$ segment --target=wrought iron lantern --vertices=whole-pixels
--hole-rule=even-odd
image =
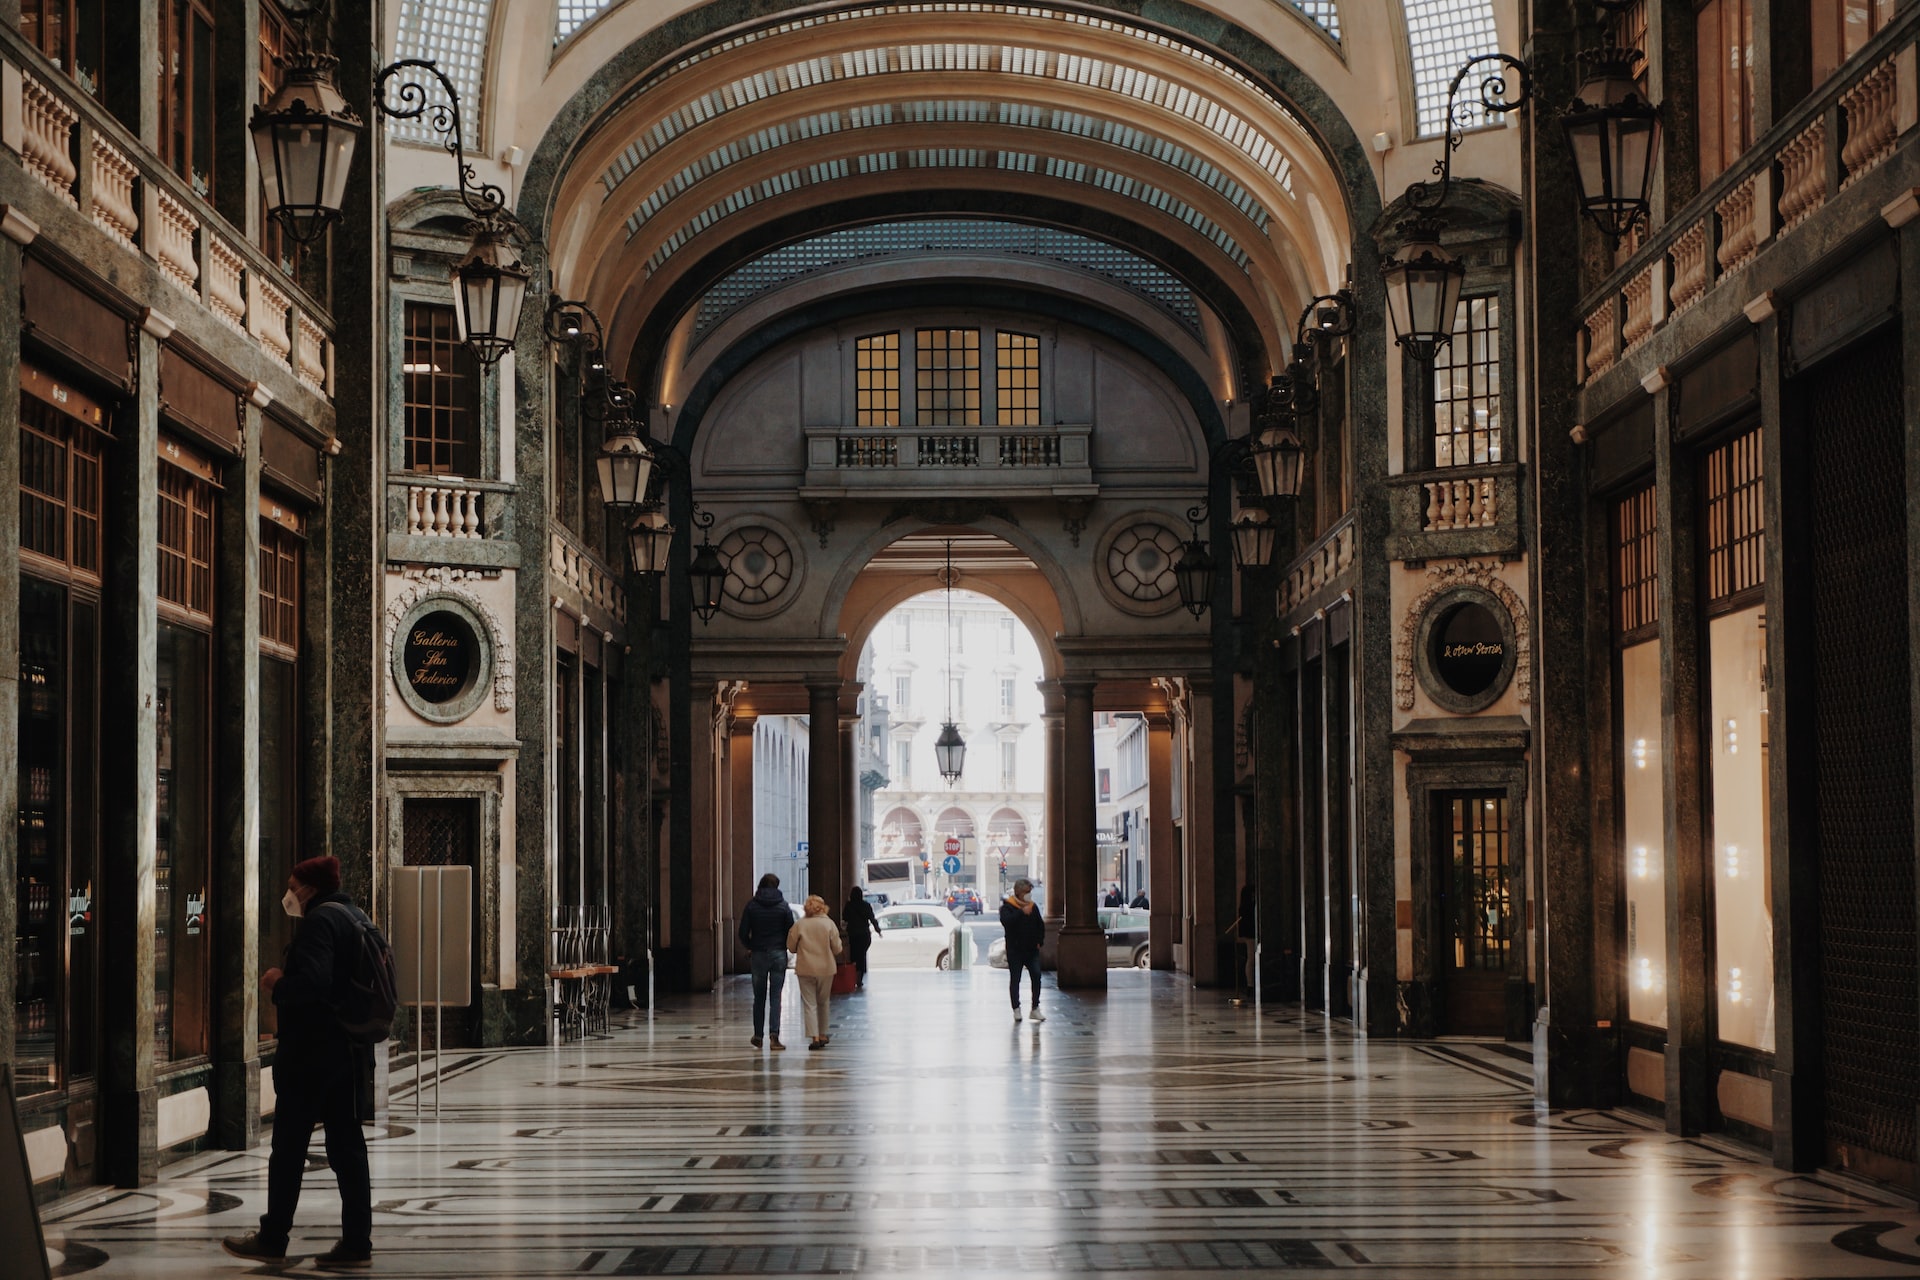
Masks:
[[[1206,518],[1207,508],[1203,505],[1189,510],[1188,519],[1193,528],[1193,536],[1183,544],[1173,568],[1181,604],[1196,618],[1200,617],[1210,605],[1217,567],[1206,541],[1199,536],[1200,525]]]
[[[1644,97],[1634,72],[1643,55],[1634,49],[1603,48],[1581,55],[1589,68],[1587,78],[1560,119],[1574,161],[1582,211],[1616,243],[1649,215],[1651,187],[1659,154],[1661,119],[1660,109]]]
[[[1411,215],[1400,224],[1401,250],[1383,264],[1389,315],[1397,343],[1422,363],[1430,364],[1450,341],[1466,270],[1465,265],[1441,245],[1442,219],[1438,216],[1450,189],[1452,156],[1474,111],[1503,114],[1523,107],[1532,97],[1530,70],[1525,63],[1504,53],[1482,54],[1465,62],[1449,84],[1445,116],[1446,132],[1441,156],[1432,169],[1438,181],[1411,184],[1404,198]],[[1477,102],[1456,104],[1458,91],[1475,66],[1495,64],[1478,85]]]
[[[385,66],[376,78],[375,101],[381,116],[398,119],[426,119],[428,126],[445,137],[445,148],[456,160],[460,196],[474,217],[468,228],[475,238],[467,255],[452,268],[456,317],[460,336],[483,364],[492,365],[514,345],[531,276],[515,244],[517,224],[506,208],[506,193],[495,184],[479,182],[472,164],[465,158],[457,91],[432,60],[404,59]],[[428,87],[436,80],[445,100],[431,99]]]
[[[1278,529],[1265,511],[1254,507],[1247,507],[1240,510],[1235,516],[1231,531],[1235,562],[1244,571],[1266,569],[1271,563]]]
[[[631,567],[636,574],[644,576],[664,573],[668,566],[675,530],[668,520],[664,504],[656,501],[643,504],[628,530],[628,538]]]
[[[1259,492],[1263,498],[1297,497],[1303,484],[1305,455],[1303,446],[1294,428],[1291,403],[1295,389],[1289,376],[1276,375],[1272,380],[1262,412],[1259,434],[1249,449]]]
[[[692,557],[688,571],[694,610],[704,623],[710,621],[720,606],[729,569],[706,534],[716,520],[713,514],[702,510],[695,504],[693,521],[702,531],[702,541]]]
[[[289,238],[304,246],[315,242],[340,219],[351,162],[364,126],[335,85],[338,59],[323,51],[315,37],[326,21],[326,0],[314,0],[295,23],[292,47],[283,71],[282,84],[265,106],[255,105],[249,126],[266,196],[265,216],[280,224]]]

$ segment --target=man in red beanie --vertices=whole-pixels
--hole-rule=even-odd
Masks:
[[[284,1261],[301,1186],[313,1126],[323,1124],[328,1162],[336,1177],[342,1201],[342,1239],[315,1262],[322,1267],[368,1267],[371,1262],[371,1189],[367,1146],[361,1123],[372,1119],[373,1047],[352,1042],[334,1014],[347,995],[364,916],[341,889],[338,859],[328,856],[305,860],[293,868],[281,906],[301,921],[281,968],[268,968],[261,978],[262,991],[278,1009],[279,1043],[272,1069],[276,1100],[269,1171],[268,1205],[258,1232],[222,1241],[227,1253],[250,1260]]]

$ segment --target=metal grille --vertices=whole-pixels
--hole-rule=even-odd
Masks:
[[[1917,975],[1911,729],[1908,698],[1888,696],[1909,686],[1905,473],[1900,340],[1897,331],[1827,363],[1808,380],[1810,586],[1813,713],[1816,728],[1814,838],[1819,866],[1820,973],[1828,1145],[1844,1165],[1861,1149],[1911,1162],[1915,1147],[1915,1106],[1920,1096],[1920,979]]]
[[[885,333],[858,338],[856,342],[856,426],[897,426],[900,421],[899,333]]]
[[[100,575],[101,441],[91,430],[78,429],[66,415],[32,397],[21,397],[21,455],[20,460],[21,548],[58,560],[86,576],[96,578]]]
[[[1508,828],[1504,796],[1466,795],[1448,799],[1449,873],[1452,882],[1448,891],[1453,968],[1497,972],[1505,970],[1509,935],[1510,875]]]
[[[1616,640],[1638,639],[1637,633],[1658,623],[1657,600],[1656,519],[1655,490],[1651,485],[1617,502],[1613,522],[1613,545]]]
[[[1709,602],[1717,603],[1764,584],[1764,520],[1760,429],[1755,427],[1708,454],[1704,468]]]
[[[476,801],[469,799],[409,799],[405,800],[403,848],[404,866],[471,866],[476,842]]]
[[[297,653],[299,645],[299,573],[301,538],[272,521],[262,520],[259,557],[260,636],[263,643],[289,655]]]

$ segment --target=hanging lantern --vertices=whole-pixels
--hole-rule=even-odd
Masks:
[[[1278,529],[1265,511],[1250,507],[1239,511],[1234,520],[1231,533],[1236,564],[1243,570],[1264,570],[1271,562]]]
[[[1198,537],[1197,532],[1195,537],[1184,543],[1174,569],[1179,596],[1182,603],[1196,619],[1209,607],[1213,590],[1216,567],[1206,542]]]
[[[1645,99],[1634,73],[1641,56],[1638,50],[1607,48],[1581,56],[1589,65],[1588,75],[1560,120],[1574,159],[1582,211],[1614,242],[1624,237],[1649,214],[1651,185],[1659,154],[1660,109]]]
[[[634,573],[641,575],[664,573],[668,563],[675,529],[668,521],[663,504],[655,502],[644,504],[629,529],[628,536],[631,563]]]
[[[957,727],[951,720],[943,724],[934,744],[937,766],[941,775],[950,785],[957,783],[963,773],[966,749],[966,745]]]
[[[453,267],[459,335],[483,364],[493,365],[514,344],[531,273],[512,244],[507,225],[496,218],[477,223],[476,237],[468,256]]]
[[[290,238],[301,244],[314,244],[340,217],[350,164],[364,124],[349,108],[333,82],[339,60],[328,55],[306,52],[293,55],[286,68],[282,85],[265,106],[256,105],[249,123],[266,198],[265,215],[279,223]]]
[[[688,572],[694,609],[703,622],[708,622],[719,608],[728,571],[717,550],[710,542],[703,540],[692,558]]]
[[[636,507],[645,501],[655,459],[640,437],[629,429],[609,435],[603,443],[596,462],[603,506],[616,510]]]
[[[1441,225],[1431,217],[1418,216],[1399,225],[1404,240],[1398,256],[1388,259],[1383,268],[1388,308],[1397,343],[1423,363],[1431,364],[1442,347],[1448,345],[1467,268],[1440,244]]]

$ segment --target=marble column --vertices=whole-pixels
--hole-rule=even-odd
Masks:
[[[16,812],[18,800],[18,723],[20,462],[19,443],[22,247],[36,237],[38,229],[10,209],[0,209],[0,314],[8,323],[0,323],[0,812]],[[0,963],[0,1062],[15,1062],[16,965],[12,962]],[[0,885],[18,885],[18,843],[16,822],[0,823]],[[0,910],[0,957],[15,957],[17,921],[15,909]]]
[[[1160,711],[1147,714],[1147,732],[1149,883],[1149,958],[1152,969],[1169,971],[1175,967],[1173,946],[1178,936],[1180,911],[1179,862],[1173,819],[1172,766],[1173,737],[1170,713]]]
[[[242,457],[225,471],[225,487],[218,492],[215,616],[221,621],[213,636],[214,686],[222,692],[215,710],[215,810],[212,909],[214,1018],[211,1128],[215,1142],[229,1150],[247,1150],[259,1136],[259,868],[259,775],[256,749],[260,725],[259,612],[261,415],[258,405],[244,406]]]
[[[838,745],[841,776],[841,855],[839,887],[835,896],[825,899],[835,919],[839,918],[849,890],[862,879],[859,863],[860,853],[860,788],[858,758],[858,715],[840,714],[838,718]],[[857,704],[857,698],[843,697],[843,701]]]
[[[1058,944],[1058,982],[1064,987],[1105,989],[1106,983],[1105,939],[1097,921],[1097,824],[1093,732],[1094,680],[1070,678],[1062,681],[1063,703],[1062,800],[1065,849],[1064,864],[1065,917]]]
[[[1044,752],[1044,783],[1043,910],[1049,925],[1045,960],[1057,963],[1057,939],[1060,928],[1064,925],[1066,907],[1064,789],[1064,740],[1062,691],[1059,680],[1037,681],[1043,699],[1042,724]]]
[[[101,669],[101,723],[119,728],[101,736],[101,795],[118,797],[101,815],[100,910],[106,925],[100,934],[102,971],[113,979],[102,983],[100,1087],[102,1119],[99,1169],[103,1179],[121,1187],[151,1183],[158,1172],[154,1017],[157,802],[156,766],[159,342],[142,331],[136,345],[138,384],[131,412],[122,416],[104,465],[105,509],[122,513],[122,519],[104,522],[105,579],[115,587],[102,598],[103,651],[120,655]]]
[[[716,911],[720,929],[719,942],[722,954],[728,957],[725,972],[747,972],[746,952],[738,946],[734,921],[756,886],[755,868],[754,745],[757,716],[735,716],[729,728],[728,781],[726,815],[729,850],[722,889]]]
[[[727,710],[724,703],[707,696],[693,710],[693,751],[687,763],[691,784],[691,858],[688,864],[688,886],[693,904],[688,938],[689,990],[708,991],[719,973],[720,957],[714,924],[718,886],[717,868],[726,836],[721,812],[727,796]]]
[[[844,900],[841,810],[844,803],[843,755],[840,749],[839,708],[840,680],[808,682],[809,714],[808,832],[809,848],[807,893],[818,894],[831,905]]]
[[[1186,829],[1194,890],[1189,907],[1191,930],[1188,968],[1196,984],[1231,986],[1236,962],[1236,941],[1222,932],[1237,913],[1237,887],[1231,849],[1225,859],[1217,856],[1216,825],[1220,810],[1216,788],[1215,711],[1211,680],[1196,676],[1188,682],[1189,736],[1191,748]]]
[[[1711,875],[1704,820],[1702,743],[1701,632],[1697,602],[1696,467],[1692,450],[1675,448],[1673,438],[1678,397],[1670,387],[1654,393],[1657,593],[1662,635],[1660,651],[1664,748],[1661,753],[1665,852],[1667,979],[1667,1041],[1665,1057],[1666,1128],[1674,1134],[1692,1134],[1715,1125],[1709,1056],[1712,1048],[1709,1004],[1715,985],[1708,944]]]

